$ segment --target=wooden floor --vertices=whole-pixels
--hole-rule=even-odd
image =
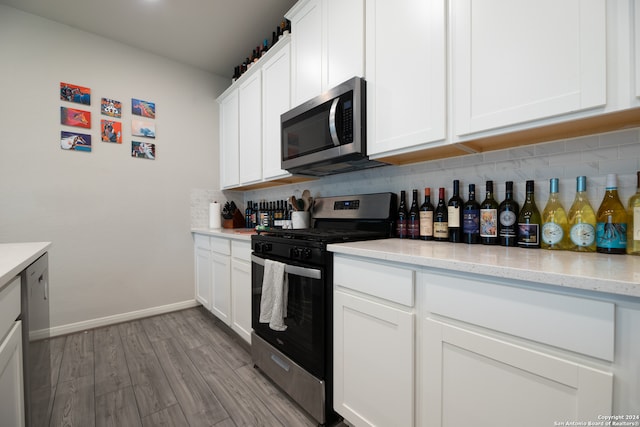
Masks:
[[[52,402],[49,409],[49,425],[53,427],[130,426],[212,426],[218,427],[245,426],[315,426],[314,422],[294,403],[254,368],[246,345],[204,309],[199,307],[52,339]],[[40,420],[38,424],[47,425],[46,420]]]

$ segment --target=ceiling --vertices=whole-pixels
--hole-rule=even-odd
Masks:
[[[235,66],[251,55],[252,50],[266,38],[271,46],[272,33],[283,19],[283,15],[295,4],[296,0],[60,0],[0,0],[2,4],[123,43],[225,77],[231,77]]]

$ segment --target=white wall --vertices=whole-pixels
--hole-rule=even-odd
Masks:
[[[190,192],[192,188],[218,188],[218,112],[215,98],[230,84],[229,79],[215,76],[124,45],[0,5],[0,190],[0,242],[50,241],[51,317],[54,333],[92,324],[92,320],[129,313],[172,304],[190,303],[194,299],[193,248],[190,232]],[[91,153],[64,151],[60,149],[60,105],[74,106],[59,99],[60,81],[92,88],[92,127],[93,149]],[[130,156],[131,97],[156,102],[156,160],[135,159]],[[99,104],[101,96],[123,101],[123,142],[120,146],[99,141]]]

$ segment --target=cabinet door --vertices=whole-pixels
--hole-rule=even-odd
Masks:
[[[575,362],[461,328],[430,319],[424,319],[425,345],[421,365],[423,373],[422,384],[424,396],[418,404],[424,414],[421,424],[425,426],[512,426],[516,419],[518,425],[534,427],[543,426],[566,420],[597,421],[599,415],[610,414],[612,409],[612,374],[594,369]]]
[[[323,92],[355,76],[364,77],[365,33],[365,13],[364,0],[342,0],[338,2],[328,0],[323,3],[325,10],[323,28],[324,39],[323,60]]]
[[[310,0],[306,2],[299,2],[287,17],[291,20],[292,36],[291,46],[292,50],[292,106],[294,107],[322,93],[322,0]]]
[[[200,302],[203,306],[211,311],[212,274],[211,261],[211,253],[209,249],[196,246],[195,251],[196,288],[196,300]]]
[[[462,135],[603,106],[606,102],[606,2],[599,0],[571,0],[559,2],[552,0],[531,1],[521,0],[451,0],[452,81],[455,135]]]
[[[444,140],[446,127],[445,32],[445,0],[406,0],[392,1],[376,0],[367,2],[366,15],[366,29],[367,127],[367,151],[373,156]]]
[[[334,291],[334,409],[352,424],[358,426],[376,425],[381,426],[412,426],[414,418],[414,325],[413,314],[339,291]]]
[[[0,342],[0,397],[0,415],[2,418],[1,425],[22,427],[25,425],[25,421],[23,385],[22,344],[21,322],[17,321],[13,326],[3,342]]]
[[[262,180],[262,104],[261,73],[259,69],[252,75],[239,88],[239,121],[240,125],[239,136],[239,145],[240,183],[244,184],[256,182]]]
[[[247,261],[233,258],[231,262],[231,281],[232,291],[231,295],[232,301],[232,320],[231,327],[236,332],[246,341],[251,344],[251,264]]]
[[[227,188],[236,186],[240,184],[239,163],[239,115],[238,91],[234,90],[226,97],[220,103],[220,171],[220,184],[221,188]]]
[[[212,293],[211,302],[212,300],[211,312],[229,326],[231,323],[230,310],[231,306],[230,295],[231,285],[230,278],[230,257],[226,255],[221,255],[216,253],[212,253],[211,263],[212,273]]]
[[[290,96],[291,73],[290,68],[290,45],[288,41],[285,46],[264,64],[262,69],[263,87],[263,107],[262,111],[263,117],[263,173],[265,180],[290,175],[285,170],[281,169],[281,114],[289,110],[291,105]]]

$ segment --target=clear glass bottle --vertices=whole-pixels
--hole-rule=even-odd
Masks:
[[[607,177],[605,195],[596,214],[596,251],[601,253],[614,254],[626,254],[627,219],[627,214],[625,209],[619,198],[617,190],[617,178],[616,174],[608,174]]]
[[[518,217],[518,238],[517,242],[519,247],[528,248],[540,248],[540,235],[541,217],[535,202],[534,191],[534,180],[530,180],[526,182],[526,198]]]
[[[558,178],[552,178],[550,181],[550,190],[549,197],[542,214],[541,246],[543,249],[560,250],[568,249],[568,221],[566,213],[561,203],[558,190],[559,184]]]
[[[586,188],[586,176],[580,176],[576,178],[576,195],[568,214],[569,227],[569,249],[573,251],[582,252],[596,252],[596,220],[595,213],[588,199]]]
[[[627,219],[628,219],[627,240],[627,254],[640,255],[640,170],[637,173],[637,189],[635,194],[631,196],[628,202]]]

